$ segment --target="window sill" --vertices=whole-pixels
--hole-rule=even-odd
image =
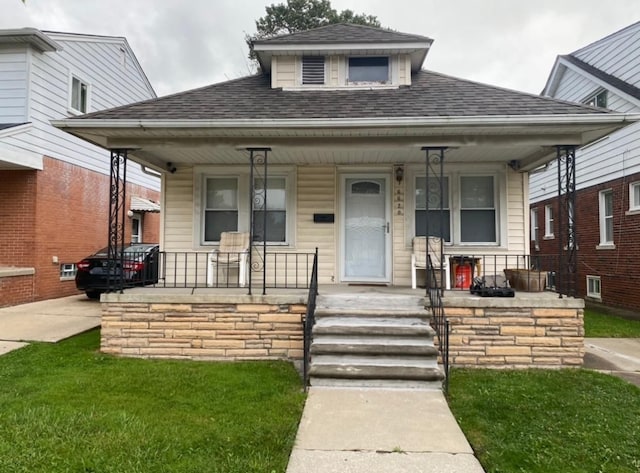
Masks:
[[[75,280],[75,276],[68,276],[64,277],[60,277],[60,281],[73,281]]]
[[[640,215],[640,209],[629,209],[629,210],[625,212],[625,215],[629,216],[632,215]]]
[[[602,243],[600,244],[595,246],[596,250],[612,250],[616,249],[616,248],[615,244],[611,243]]]
[[[552,233],[551,235],[544,235],[543,239],[546,240],[551,240],[555,239],[555,237]]]

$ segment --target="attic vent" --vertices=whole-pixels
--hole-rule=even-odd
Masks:
[[[323,56],[302,56],[302,84],[319,84],[321,85],[325,83],[324,77],[325,73],[324,69],[325,59]]]

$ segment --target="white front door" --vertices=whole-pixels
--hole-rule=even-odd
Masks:
[[[341,248],[342,265],[341,280],[347,282],[390,282],[391,271],[390,258],[390,212],[388,192],[389,188],[389,176],[384,174],[369,174],[365,175],[344,175],[342,181],[343,208]]]

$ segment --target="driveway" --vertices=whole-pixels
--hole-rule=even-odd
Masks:
[[[640,387],[640,338],[585,338],[585,352],[584,367],[600,371],[614,375],[624,379]]]
[[[31,341],[48,342],[57,342],[75,335],[100,326],[101,308],[101,302],[90,300],[84,294],[3,308],[0,308],[0,354],[19,348]]]

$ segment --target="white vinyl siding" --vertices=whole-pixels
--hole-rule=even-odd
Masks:
[[[124,63],[121,56],[130,54],[120,41],[99,38],[87,39],[82,36],[70,36],[62,34],[46,33],[63,48],[59,51],[42,53],[32,50],[28,52],[30,67],[30,113],[28,118],[33,124],[33,131],[3,138],[5,143],[18,149],[29,150],[35,153],[48,156],[104,174],[109,174],[109,152],[51,126],[50,120],[69,118],[70,74],[74,73],[91,84],[90,111],[109,108],[154,97],[142,72],[131,55]],[[154,189],[159,189],[158,179],[142,173],[138,165],[130,161],[127,170],[127,181]]]
[[[0,51],[0,123],[23,123],[28,121],[28,89],[27,85],[28,65],[28,58],[26,48],[2,48]]]
[[[272,71],[271,75],[272,83],[272,88],[279,88],[294,87],[300,84],[301,79],[297,79],[299,75],[301,78],[301,70],[300,57],[292,56],[273,56],[272,61]]]
[[[600,246],[612,246],[614,243],[613,220],[613,191],[611,189],[599,192],[599,218],[600,240]]]

